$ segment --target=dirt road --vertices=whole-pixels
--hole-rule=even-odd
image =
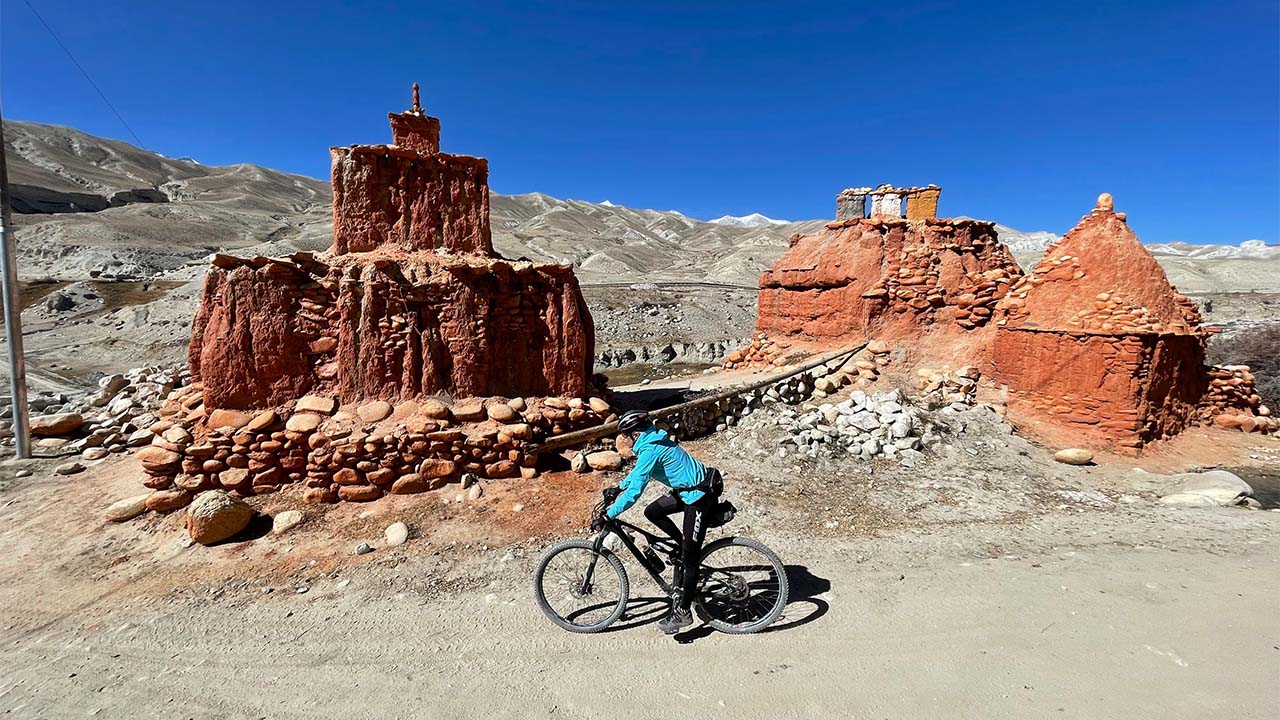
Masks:
[[[348,550],[359,536],[379,545],[380,527],[409,508],[392,504],[340,509],[287,535],[214,548],[182,547],[177,516],[108,526],[95,518],[104,501],[137,489],[127,462],[69,479],[39,476],[12,483],[0,493],[5,586],[0,591],[0,711],[9,717],[252,718],[370,717],[782,718],[1274,717],[1278,707],[1273,687],[1280,665],[1280,513],[1237,509],[1175,510],[1145,504],[1099,511],[1078,507],[1042,512],[1026,523],[982,522],[893,529],[870,536],[816,540],[789,514],[751,528],[790,561],[794,598],[782,623],[763,635],[739,637],[693,632],[672,641],[651,625],[662,608],[639,601],[622,629],[594,637],[562,632],[537,614],[527,576],[545,539],[467,546],[444,530],[356,558]],[[511,499],[495,488],[490,513],[500,513]],[[656,594],[633,573],[639,596]]]

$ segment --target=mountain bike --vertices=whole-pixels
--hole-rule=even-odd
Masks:
[[[625,615],[631,593],[628,575],[618,554],[606,546],[606,539],[614,535],[669,598],[675,599],[678,591],[674,581],[668,582],[662,570],[669,564],[674,570],[680,565],[681,546],[669,537],[660,536],[618,519],[607,519],[592,538],[563,540],[550,547],[541,558],[533,577],[536,601],[545,615],[561,628],[576,633],[600,633]],[[787,602],[788,584],[784,564],[774,552],[757,540],[731,535],[707,543],[703,548],[697,590],[691,607],[709,627],[724,633],[745,634],[764,630],[780,616]],[[596,508],[596,516],[601,516],[610,499],[608,495]],[[648,546],[642,551],[632,534],[642,537]],[[658,554],[667,557],[664,564]]]

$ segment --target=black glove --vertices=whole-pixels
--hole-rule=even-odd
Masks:
[[[603,490],[603,496],[606,502],[612,503],[621,493],[621,489],[618,487],[611,487]]]

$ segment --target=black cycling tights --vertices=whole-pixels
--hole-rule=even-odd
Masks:
[[[680,607],[685,610],[689,610],[696,589],[701,551],[706,533],[707,512],[715,503],[709,495],[705,495],[693,504],[686,504],[672,493],[655,500],[646,507],[644,514],[649,521],[672,537],[680,545],[683,570],[676,568],[675,584],[682,587]],[[669,516],[680,511],[684,511],[683,534]]]

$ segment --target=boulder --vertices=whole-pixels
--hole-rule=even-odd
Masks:
[[[605,451],[599,451],[586,455],[586,463],[592,469],[600,471],[614,471],[623,468],[623,459],[617,451]]]
[[[247,423],[242,428],[249,432],[261,432],[270,428],[278,423],[279,419],[278,415],[272,410],[267,410],[256,415]]]
[[[147,509],[146,503],[151,494],[147,493],[119,500],[111,504],[104,513],[107,520],[115,522],[123,522],[143,514]]]
[[[514,462],[510,460],[501,460],[485,466],[484,473],[486,477],[495,479],[506,478],[510,478],[519,475],[519,466]]]
[[[146,509],[161,513],[168,513],[183,508],[191,502],[193,497],[191,493],[185,490],[177,489],[173,490],[158,490],[150,494],[145,503]]]
[[[210,490],[201,493],[192,501],[187,510],[187,530],[192,540],[203,545],[209,545],[223,541],[235,535],[245,529],[256,513],[252,507],[222,490]]]
[[[428,479],[442,478],[452,476],[457,470],[457,465],[454,461],[434,458],[428,458],[421,463],[418,469],[418,474],[422,477]]]
[[[417,473],[410,473],[397,478],[390,488],[391,494],[414,494],[424,492],[428,489],[428,484],[427,480]]]
[[[77,474],[84,471],[86,469],[83,464],[77,461],[74,461],[62,464],[55,467],[54,472],[60,475],[68,475]]]
[[[289,431],[303,433],[309,433],[315,431],[323,421],[323,416],[318,414],[306,412],[304,413],[297,413],[290,417],[286,423],[285,429]]]
[[[1067,448],[1059,451],[1055,453],[1054,458],[1058,462],[1071,465],[1087,465],[1091,463],[1093,459],[1093,454],[1090,450],[1079,448]]]
[[[295,405],[295,412],[299,413],[304,412],[315,413],[326,416],[331,415],[336,411],[338,404],[335,398],[316,395],[306,395],[299,399]]]
[[[213,429],[225,427],[236,429],[242,428],[255,418],[256,414],[244,411],[231,409],[215,409],[209,413],[206,419],[206,427]]]
[[[156,446],[148,446],[139,451],[136,456],[146,471],[165,474],[169,471],[177,468],[182,459],[182,455],[174,451]]]
[[[450,416],[449,406],[438,399],[431,398],[422,402],[420,406],[420,412],[426,417],[439,420],[447,420]]]
[[[452,409],[452,414],[457,420],[465,422],[476,422],[485,419],[487,413],[481,400],[476,399],[470,399],[455,404]]]
[[[357,408],[356,413],[359,418],[367,423],[374,423],[385,419],[391,415],[393,411],[392,405],[385,401],[379,400],[375,400],[363,404]]]
[[[353,502],[366,502],[375,500],[383,496],[383,491],[378,486],[372,485],[343,485],[338,488],[338,496],[343,500]]]
[[[1223,506],[1238,504],[1242,499],[1253,496],[1253,490],[1250,485],[1238,476],[1225,470],[1215,470],[1204,472],[1163,476],[1166,489],[1159,502],[1166,504],[1190,506],[1210,505]],[[1204,497],[1205,501],[1195,500],[1194,497]]]
[[[249,470],[242,468],[227,468],[218,473],[218,484],[222,487],[228,489],[233,489],[242,487],[249,478]]]
[[[586,457],[583,453],[576,453],[571,460],[571,469],[577,473],[586,473],[591,469]]]
[[[608,403],[602,399],[597,397],[592,397],[588,399],[588,405],[592,411],[600,415],[605,415],[609,413],[610,407]]]
[[[511,422],[519,417],[518,413],[506,403],[496,403],[485,409],[489,418],[495,421],[505,423]]]
[[[38,437],[65,436],[75,432],[83,426],[84,420],[80,414],[74,413],[56,413],[58,414],[42,415],[30,418],[30,435]]]

